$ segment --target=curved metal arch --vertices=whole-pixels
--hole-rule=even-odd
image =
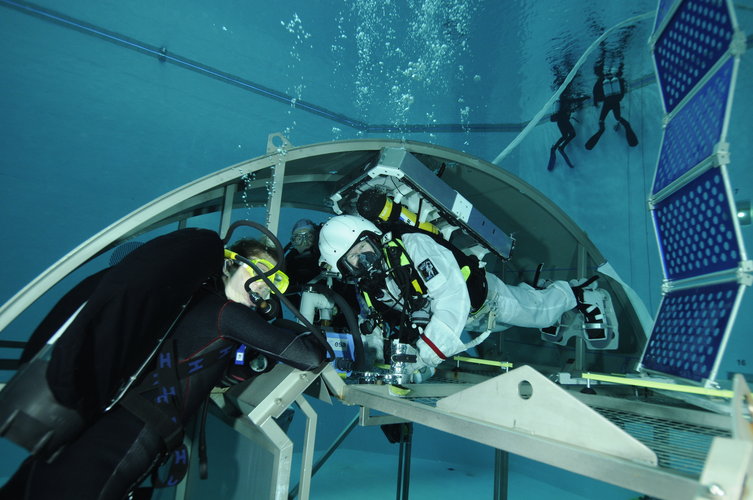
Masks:
[[[582,230],[558,207],[537,190],[520,179],[488,162],[457,151],[425,143],[377,139],[361,139],[314,144],[306,146],[286,148],[287,144],[265,155],[233,165],[193,181],[158,198],[127,215],[88,239],[44,271],[0,308],[0,331],[49,289],[94,257],[133,237],[174,222],[179,222],[204,213],[223,212],[227,221],[230,208],[269,205],[268,184],[274,177],[274,168],[285,166],[280,206],[306,208],[330,213],[329,196],[343,180],[359,172],[386,147],[402,148],[411,153],[430,168],[438,169],[443,163],[446,167],[442,179],[459,192],[504,230],[515,235],[518,244],[512,260],[506,265],[516,273],[518,282],[523,279],[523,274],[540,262],[545,262],[552,271],[550,278],[564,271],[570,278],[584,268],[596,268],[606,261]],[[279,206],[267,206],[268,213],[280,210]]]

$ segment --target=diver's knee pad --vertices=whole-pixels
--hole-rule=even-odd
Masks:
[[[46,459],[52,457],[61,447],[79,434],[84,426],[84,420],[76,410],[61,405],[55,398],[50,389],[46,379],[47,361],[36,359],[20,369],[0,393],[0,435],[26,449],[33,455]]]

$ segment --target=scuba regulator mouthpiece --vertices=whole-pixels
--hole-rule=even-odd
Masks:
[[[257,293],[249,290],[249,296],[251,301],[258,310],[261,311],[267,310],[271,308],[266,300]]]
[[[281,305],[272,297],[265,299],[257,293],[249,290],[249,296],[258,314],[266,320],[271,320],[277,317],[281,310]]]
[[[377,265],[381,258],[381,256],[374,252],[366,252],[358,255],[358,263],[356,269],[360,275],[372,275],[376,272],[378,272],[378,265]]]

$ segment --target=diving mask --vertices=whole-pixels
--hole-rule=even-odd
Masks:
[[[275,286],[271,287],[272,293],[277,293],[284,294],[289,285],[289,277],[272,263],[268,260],[259,258],[247,259],[234,252],[225,249],[225,257],[235,261],[249,273],[252,279],[262,279],[262,276],[265,277]],[[268,271],[273,269],[278,269],[273,272]],[[250,287],[248,281],[246,287]]]
[[[381,262],[383,258],[380,249],[371,238],[365,236],[361,238],[352,246],[341,260],[341,267],[351,276],[355,278],[359,278],[374,274],[376,272],[381,270]]]

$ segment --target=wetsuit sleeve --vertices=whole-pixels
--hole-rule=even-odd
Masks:
[[[425,235],[416,233],[402,235],[406,250],[426,285],[431,309],[431,317],[421,338],[440,360],[462,351],[463,347],[460,336],[465,326],[471,308],[470,299],[464,279],[452,252]]]
[[[273,324],[268,323],[253,310],[239,303],[228,301],[222,308],[219,314],[218,325],[220,335],[244,344],[251,348],[264,354],[271,358],[302,370],[312,370],[318,367],[324,361],[326,352],[322,344],[315,338],[314,334],[304,330],[302,326],[290,321],[278,320]]]

